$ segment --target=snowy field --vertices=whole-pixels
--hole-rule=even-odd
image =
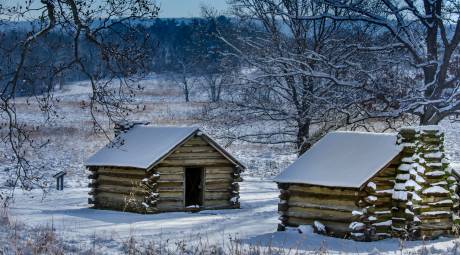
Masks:
[[[241,186],[241,210],[226,210],[204,211],[197,213],[166,213],[154,215],[147,215],[110,211],[89,209],[87,203],[87,174],[83,166],[83,161],[107,142],[105,136],[93,134],[88,112],[80,107],[81,102],[87,100],[89,91],[85,83],[69,86],[57,95],[60,100],[58,111],[58,117],[53,120],[52,125],[35,133],[37,139],[50,139],[50,144],[35,158],[35,163],[43,163],[47,165],[43,173],[47,179],[60,170],[68,171],[65,191],[50,190],[45,196],[38,190],[27,192],[18,191],[8,213],[12,221],[24,224],[22,228],[33,229],[39,227],[50,227],[61,238],[70,251],[86,250],[89,246],[98,254],[113,254],[120,253],[127,240],[131,238],[141,241],[157,240],[174,245],[178,242],[196,243],[203,241],[228,246],[231,239],[236,239],[239,243],[247,245],[266,246],[298,250],[302,252],[341,254],[351,253],[394,254],[443,254],[460,252],[456,239],[446,238],[424,242],[401,242],[396,239],[392,239],[369,243],[363,243],[317,235],[309,231],[301,233],[294,229],[283,232],[276,232],[278,217],[277,211],[278,191],[271,178],[294,159],[295,155],[282,148],[263,145],[233,143],[227,149],[243,162],[248,168]],[[139,98],[146,106],[146,111],[133,116],[133,119],[149,121],[156,125],[198,125],[209,131],[211,136],[219,138],[219,132],[198,121],[204,105],[202,93],[191,94],[194,102],[188,103],[183,102],[180,88],[161,80],[149,80],[144,82],[146,89]],[[446,133],[446,152],[455,163],[455,167],[460,167],[460,124],[443,123]],[[20,118],[31,123],[40,123],[36,106],[19,102],[17,110],[22,112]],[[11,174],[12,169],[6,165],[6,160],[0,159],[0,177]],[[0,233],[0,246],[10,241],[10,233]],[[5,184],[0,182],[0,187]]]

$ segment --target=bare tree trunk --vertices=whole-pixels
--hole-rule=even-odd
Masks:
[[[189,88],[187,79],[184,75],[183,79],[184,91],[185,101],[187,102],[191,101],[189,99]]]
[[[310,120],[299,121],[296,142],[298,153],[299,156],[306,152],[311,146],[312,145],[310,141],[309,142],[310,124]]]
[[[437,125],[443,118],[438,112],[434,106],[432,105],[426,105],[428,106],[424,106],[424,110],[422,116],[421,114],[419,124],[422,125]]]

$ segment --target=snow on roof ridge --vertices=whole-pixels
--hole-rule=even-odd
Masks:
[[[329,133],[341,133],[358,134],[375,135],[391,136],[395,136],[398,134],[395,132],[376,132],[358,131],[340,130],[336,130]]]
[[[402,147],[396,144],[397,134],[381,133],[359,132],[346,132],[340,131],[329,133],[316,143],[305,153],[276,177],[275,181],[281,183],[294,183],[325,186],[359,188],[367,181],[379,171],[391,162],[401,151]]]
[[[196,127],[163,127],[144,125],[136,125],[120,135],[89,158],[85,163],[86,166],[105,166],[132,167],[146,169],[159,160],[172,149],[200,129]],[[115,143],[122,141],[119,146],[115,146]]]
[[[131,167],[143,169],[149,169],[163,160],[165,156],[193,135],[200,132],[208,142],[225,157],[230,161],[239,166],[246,168],[242,164],[198,127],[194,126],[190,127],[166,126],[136,125],[119,135],[111,142],[97,152],[85,162],[85,166],[104,166],[127,167]]]

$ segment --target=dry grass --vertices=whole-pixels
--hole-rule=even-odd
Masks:
[[[111,237],[98,238],[96,235],[85,243],[81,243],[69,242],[65,236],[62,236],[54,229],[52,224],[33,228],[28,228],[24,225],[18,222],[12,222],[8,215],[8,213],[4,210],[0,219],[0,248],[0,255],[9,254],[24,255],[28,254],[35,255],[49,254],[53,255],[70,254],[115,254],[113,253],[132,255],[173,255],[177,254],[190,255],[317,255],[336,254],[337,252],[329,249],[325,243],[318,243],[318,248],[314,250],[286,249],[272,246],[270,243],[263,246],[259,244],[244,244],[239,239],[232,237],[223,237],[221,242],[210,242],[206,236],[196,236],[188,240],[170,240],[156,239],[152,240],[138,239],[134,236],[121,240],[116,240]],[[444,249],[438,249],[428,246],[428,242],[416,250],[410,250],[405,247],[405,242],[401,241],[399,250],[392,251],[391,254],[412,255],[451,254],[455,255],[460,254],[460,243],[455,243],[453,247]],[[374,255],[384,254],[377,250],[367,253]],[[6,230],[5,235],[6,238],[2,238],[2,231]]]

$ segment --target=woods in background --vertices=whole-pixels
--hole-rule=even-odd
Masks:
[[[183,88],[184,102],[194,101],[191,91],[206,95],[204,120],[211,126],[225,131],[224,138],[255,143],[288,145],[299,155],[306,151],[327,132],[337,129],[374,129],[373,123],[379,123],[378,131],[395,128],[402,123],[437,124],[446,118],[457,122],[460,115],[460,7],[456,1],[442,0],[396,1],[378,0],[366,1],[292,0],[229,0],[229,16],[223,16],[204,7],[202,18],[182,19],[157,19],[158,8],[152,1],[111,1],[99,6],[98,1],[42,0],[39,5],[40,16],[27,21],[15,22],[38,9],[27,4],[21,8],[0,6],[0,57],[1,121],[8,124],[2,142],[13,148],[21,170],[29,167],[24,159],[30,143],[26,127],[16,117],[15,98],[22,96],[36,96],[45,115],[52,114],[55,103],[52,94],[70,82],[84,80],[90,82],[92,90],[89,108],[96,130],[105,132],[99,116],[109,123],[126,118],[137,103],[135,94],[142,89],[136,81],[152,73],[166,74]],[[19,169],[17,181],[31,179]]]

